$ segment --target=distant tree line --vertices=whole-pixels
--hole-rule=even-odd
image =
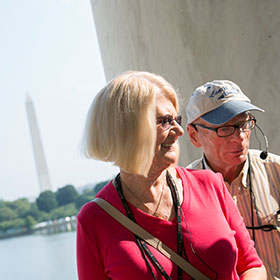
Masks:
[[[7,233],[14,230],[18,230],[31,231],[33,225],[40,222],[57,219],[69,216],[75,216],[83,205],[93,199],[99,190],[100,190],[110,181],[104,181],[97,184],[92,189],[85,189],[80,195],[73,185],[67,185],[59,189],[55,192],[49,191],[44,191],[38,196],[34,202],[30,202],[27,198],[21,198],[14,201],[8,201],[0,200],[0,233]]]

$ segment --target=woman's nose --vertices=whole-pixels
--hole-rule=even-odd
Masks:
[[[184,131],[181,125],[182,124],[179,124],[175,119],[172,124],[173,126],[171,130],[172,131],[173,131],[177,134],[175,135],[182,136],[184,133]]]

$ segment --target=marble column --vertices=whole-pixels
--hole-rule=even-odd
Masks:
[[[95,24],[107,80],[126,70],[145,70],[154,72],[163,76],[178,90],[180,98],[181,112],[184,117],[183,121],[185,125],[185,107],[188,99],[195,88],[203,83],[216,79],[228,79],[237,83],[254,104],[266,110],[266,113],[256,113],[257,120],[267,135],[270,143],[270,151],[279,154],[278,144],[280,137],[279,112],[280,96],[279,92],[280,86],[279,72],[280,66],[280,0],[274,0],[234,0],[229,1],[219,0],[206,1],[202,0],[91,0]],[[184,165],[200,156],[201,151],[192,147],[186,134],[181,139],[181,153],[180,164]],[[253,141],[252,146],[259,149],[258,143]],[[259,138],[264,150],[264,142],[260,134]]]

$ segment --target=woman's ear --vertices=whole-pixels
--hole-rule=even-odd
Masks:
[[[189,137],[189,138],[191,142],[196,148],[200,148],[201,146],[200,142],[198,138],[198,132],[195,128],[195,127],[189,124],[186,127]]]

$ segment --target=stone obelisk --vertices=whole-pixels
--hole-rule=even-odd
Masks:
[[[35,112],[32,100],[29,95],[26,95],[26,102],[25,100],[29,125],[31,136],[34,155],[38,178],[39,183],[40,191],[41,192],[48,190],[52,190],[50,179],[48,171],[44,152],[39,129]]]

